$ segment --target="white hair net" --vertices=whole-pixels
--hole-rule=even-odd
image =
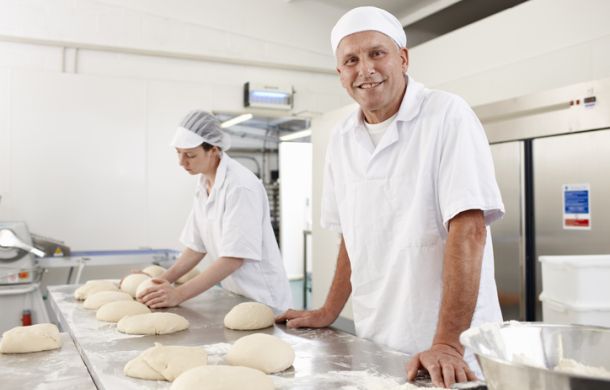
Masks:
[[[188,113],[184,118],[177,129],[171,144],[174,147],[187,149],[196,147],[206,143],[216,146],[225,151],[229,149],[231,144],[230,136],[222,130],[219,120],[213,115],[204,111],[196,110]]]

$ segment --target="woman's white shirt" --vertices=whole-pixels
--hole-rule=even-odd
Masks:
[[[189,248],[199,253],[207,253],[206,257],[212,262],[221,257],[232,257],[245,259],[243,265],[220,283],[222,287],[230,291],[281,310],[287,309],[293,305],[290,289],[284,266],[271,224],[267,194],[261,181],[249,170],[223,153],[216,175],[215,182],[209,194],[206,189],[207,181],[202,174],[196,191],[192,210],[181,235],[180,241]]]

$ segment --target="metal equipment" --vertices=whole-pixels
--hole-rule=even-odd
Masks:
[[[606,369],[610,374],[610,329],[597,327],[579,326],[551,325],[536,323],[520,323],[511,321],[501,324],[488,324],[465,331],[460,338],[461,343],[475,353],[486,378],[487,387],[491,390],[511,390],[515,389],[526,390],[551,389],[556,390],[598,390],[610,388],[610,378],[588,374],[584,369],[581,373],[567,372],[555,369],[564,359],[569,359],[585,366]]]
[[[0,285],[9,285],[35,282],[34,276],[36,269],[38,263],[33,255],[40,257],[44,257],[44,252],[32,246],[32,242],[30,234],[24,222],[0,222]]]
[[[496,278],[504,319],[541,320],[541,306],[538,298],[541,292],[541,273],[537,258],[546,255],[589,255],[610,253],[610,209],[607,200],[610,196],[610,183],[606,173],[610,168],[610,79],[582,83],[558,89],[476,107],[475,111],[482,121],[490,142],[496,170],[496,176],[506,208],[506,217],[492,225]]]
[[[92,278],[100,278],[100,269],[113,270],[111,277],[118,278],[129,272],[131,268],[155,263],[169,268],[180,252],[170,249],[151,249],[71,252],[69,247],[58,241],[44,237],[32,235],[24,222],[0,222],[0,298],[4,314],[0,318],[0,333],[13,327],[50,321],[50,316],[43,298],[48,284],[71,283],[78,284]],[[45,251],[33,247],[33,241],[41,245]],[[58,252],[71,256],[57,256]],[[34,255],[44,257],[38,260]]]
[[[44,257],[44,252],[32,246],[32,240],[25,222],[0,222],[0,298],[2,302],[3,314],[0,318],[0,331],[4,331],[16,326],[49,321],[40,290],[40,281],[43,271],[34,255]]]

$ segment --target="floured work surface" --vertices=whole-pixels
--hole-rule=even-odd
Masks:
[[[238,331],[225,328],[224,317],[234,305],[248,300],[216,287],[176,308],[166,310],[184,316],[190,323],[189,329],[169,335],[147,336],[126,335],[117,331],[115,324],[101,322],[95,319],[95,312],[83,308],[81,303],[75,301],[73,297],[75,286],[49,286],[51,304],[61,321],[65,331],[69,331],[82,355],[96,384],[99,389],[169,389],[169,382],[140,380],[124,376],[123,365],[158,342],[164,345],[203,346],[208,353],[208,364],[223,364],[223,358],[231,344],[241,337],[254,333],[272,334],[289,343],[294,349],[296,356],[293,366],[285,371],[271,376],[277,389],[313,389],[369,390],[386,389],[405,383],[405,367],[408,357],[404,354],[385,349],[369,341],[333,329],[293,330],[277,324],[272,327],[255,331]]]
[[[96,390],[95,386],[69,334],[61,333],[62,346],[58,349],[38,352],[13,354],[0,354],[0,386],[1,390],[34,389],[57,390],[71,389]]]

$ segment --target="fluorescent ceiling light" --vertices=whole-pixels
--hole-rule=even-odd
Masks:
[[[252,91],[250,92],[252,97],[261,98],[277,98],[284,99],[290,96],[288,95],[290,94],[283,92],[279,92],[259,91]]]
[[[311,130],[307,129],[290,134],[280,137],[280,141],[289,141],[307,137],[311,135]]]
[[[243,114],[233,118],[221,123],[221,127],[223,128],[227,128],[243,122],[249,120],[253,118],[253,114],[249,113],[247,114]]]

